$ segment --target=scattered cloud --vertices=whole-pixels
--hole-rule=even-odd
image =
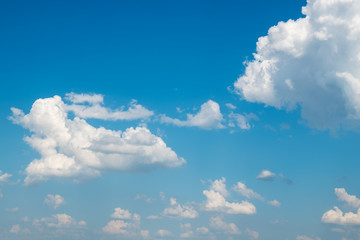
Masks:
[[[210,188],[210,190],[204,190],[203,193],[206,197],[207,199],[205,203],[204,202],[204,207],[206,211],[215,211],[230,214],[247,214],[251,215],[256,213],[256,209],[254,205],[251,203],[247,201],[243,201],[239,203],[237,202],[228,202],[225,198],[224,191],[220,192],[223,188],[213,187],[217,185],[213,184],[217,181],[214,181]],[[225,178],[221,178],[223,179],[218,180],[218,182],[225,183]]]
[[[97,94],[83,94],[67,93],[65,99],[73,103],[69,105],[68,104],[64,105],[65,110],[73,112],[77,116],[84,119],[93,118],[93,119],[112,120],[130,120],[143,119],[148,118],[154,115],[153,111],[151,111],[142,106],[143,105],[138,104],[136,100],[132,100],[127,110],[126,111],[124,106],[116,110],[112,110],[103,106],[103,95]]]
[[[33,221],[33,225],[38,226],[42,224],[48,227],[53,228],[85,228],[87,224],[86,223],[85,221],[80,221],[78,222],[70,216],[66,214],[55,214],[50,217],[45,217],[40,219],[36,219]]]
[[[116,208],[115,207],[114,212],[111,216],[111,218],[126,219],[131,219],[132,217],[132,215],[129,210],[119,208]]]
[[[13,212],[18,212],[19,210],[19,208],[17,207],[13,208],[6,208],[5,211],[8,212],[15,213]]]
[[[281,206],[280,202],[276,200],[271,200],[273,201],[269,201],[268,203],[273,206],[276,207],[280,207]]]
[[[175,198],[171,198],[170,201],[170,207],[164,209],[162,215],[169,217],[192,218],[191,219],[198,217],[198,213],[194,208],[189,205],[183,205],[183,206],[178,203],[177,202]]]
[[[359,199],[354,195],[349,195],[344,188],[335,188],[335,193],[338,198],[339,202],[340,201],[346,202],[349,206],[356,208],[360,208],[360,199]]]
[[[262,170],[257,176],[256,178],[260,180],[267,181],[272,181],[276,178],[276,174],[268,170]]]
[[[304,235],[298,235],[296,238],[296,240],[322,240],[318,237],[312,238]]]
[[[54,195],[48,194],[45,199],[44,202],[47,205],[51,208],[56,209],[60,206],[66,203],[65,202],[65,201],[63,197],[59,195]]]
[[[134,199],[135,200],[139,200],[144,199],[147,203],[151,203],[153,200],[153,199],[149,197],[145,194],[137,194]]]
[[[80,179],[99,176],[101,172],[107,170],[124,172],[125,171],[142,171],[149,170],[160,167],[165,167],[169,168],[178,167],[184,164],[185,160],[177,156],[177,154],[168,147],[161,138],[154,135],[145,127],[128,128],[124,132],[109,130],[102,127],[96,128],[87,123],[84,119],[77,117],[73,119],[69,118],[65,109],[66,105],[58,95],[50,98],[36,100],[33,105],[29,114],[24,114],[22,110],[12,108],[13,115],[10,119],[15,123],[20,125],[32,132],[30,136],[25,137],[25,141],[32,147],[40,153],[41,158],[33,160],[27,167],[25,171],[27,175],[25,179],[25,184],[30,184],[46,180],[51,177]]]
[[[242,98],[250,102],[256,102],[275,107],[290,110],[300,107],[302,116],[307,122],[309,126],[319,129],[335,129],[342,125],[358,128],[360,118],[360,73],[359,69],[360,59],[359,55],[360,49],[359,39],[360,35],[360,3],[356,1],[338,0],[334,1],[310,0],[302,11],[305,17],[280,23],[270,28],[267,35],[258,39],[254,60],[246,62],[245,74],[234,83],[235,90]]]
[[[224,121],[223,116],[220,111],[219,104],[211,100],[210,100],[205,103],[201,105],[200,111],[194,115],[190,114],[187,114],[187,120],[181,120],[173,118],[168,117],[165,115],[161,115],[160,121],[163,123],[172,124],[182,127],[197,127],[209,130],[210,129],[220,129],[225,127],[222,122]]]
[[[226,103],[225,105],[227,105],[225,106],[232,110],[235,110],[237,107],[234,105],[230,103]]]
[[[20,225],[18,224],[14,225],[13,225],[10,230],[10,233],[13,233],[18,234],[21,230]]]
[[[217,216],[219,217],[214,217],[210,218],[210,226],[214,229],[222,232],[226,234],[232,234],[236,235],[241,234],[241,233],[236,224],[232,223],[227,223],[223,221],[222,217]]]
[[[251,199],[253,198],[263,200],[264,198],[259,194],[255,192],[251,189],[247,188],[245,184],[241,182],[238,182],[237,184],[233,186],[233,190],[238,193],[247,198]]]
[[[136,235],[135,231],[134,230],[139,228],[140,226],[140,222],[141,218],[140,215],[136,214],[137,213],[132,214],[129,210],[119,208],[115,208],[113,213],[111,214],[111,218],[120,219],[118,220],[112,220],[107,223],[107,225],[102,228],[103,232],[110,234],[114,234],[131,235]]]
[[[13,175],[6,173],[2,173],[1,169],[0,172],[0,183],[4,183],[8,182],[9,178]]]
[[[147,230],[141,230],[140,232],[140,236],[145,239],[146,239],[150,237],[150,232]]]
[[[258,239],[259,237],[259,233],[258,232],[247,228],[246,230],[246,234],[252,238],[253,239]]]
[[[329,223],[341,225],[360,225],[360,215],[359,200],[356,196],[350,195],[347,193],[345,189],[341,188],[335,188],[335,193],[337,196],[339,201],[345,201],[348,205],[353,207],[358,208],[356,213],[350,212],[343,213],[345,212],[343,212],[336,206],[332,209],[324,213],[322,217],[322,222],[327,223]]]
[[[127,229],[129,225],[130,224],[122,220],[113,220],[109,222],[108,223],[105,227],[102,228],[102,229],[105,233],[112,234],[129,234]]]
[[[173,235],[170,231],[162,229],[159,229],[157,232],[157,234],[161,237],[168,237]]]

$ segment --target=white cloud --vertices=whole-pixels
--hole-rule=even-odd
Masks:
[[[0,183],[4,183],[9,181],[7,180],[13,175],[6,173],[2,173],[1,169],[0,172]]]
[[[5,211],[8,212],[12,212],[12,213],[20,211],[19,210],[19,208],[17,207],[13,208],[6,208]]]
[[[154,115],[154,112],[149,110],[142,106],[143,105],[138,104],[136,100],[132,100],[129,105],[128,109],[125,110],[124,106],[116,110],[112,110],[103,106],[102,105],[103,101],[96,95],[76,94],[71,98],[64,98],[73,102],[73,104],[69,105],[64,105],[65,110],[73,112],[77,116],[86,119],[90,118],[108,120],[126,120],[145,119],[150,117]],[[78,104],[80,103],[90,103],[88,104]],[[87,99],[87,101],[84,100]]]
[[[129,210],[119,208],[116,208],[115,207],[114,212],[111,216],[111,218],[126,219],[131,219],[132,217],[132,215]]]
[[[355,208],[360,208],[360,199],[359,199],[354,195],[349,195],[344,188],[335,188],[335,193],[338,198],[339,201],[343,201],[347,203],[349,205]]]
[[[140,235],[142,238],[146,238],[145,239],[150,237],[150,232],[147,230],[142,230],[140,231]]]
[[[253,230],[247,229],[246,230],[247,236],[248,234],[251,238],[255,239],[258,239],[259,237],[259,233]]]
[[[181,120],[168,117],[166,115],[162,115],[160,121],[163,123],[173,124],[178,126],[197,127],[205,129],[217,129],[224,128],[224,125],[221,123],[224,121],[223,116],[220,111],[219,104],[211,100],[210,100],[201,105],[200,111],[194,115],[190,114],[187,114],[187,120]]]
[[[345,213],[341,211],[338,207],[335,206],[334,209],[332,209],[324,213],[322,217],[322,222],[335,224],[342,225],[360,225],[360,209],[359,207],[356,213],[350,212]],[[350,205],[351,206],[357,208],[359,203],[357,197],[353,195],[349,195],[344,188],[335,188],[335,193],[337,196],[339,201],[344,201]]]
[[[238,235],[236,234],[241,234],[241,233],[236,225],[237,224],[231,223],[227,223],[223,221],[221,217],[213,217],[211,218],[210,219],[210,226],[215,229],[223,232],[227,234],[233,234]]]
[[[205,235],[209,233],[209,229],[206,227],[198,227],[200,228],[196,228],[196,232],[200,234]]]
[[[233,110],[237,108],[236,106],[230,103],[226,103],[227,104],[225,104],[227,108],[228,106],[228,108]]]
[[[36,225],[42,223],[46,225],[47,227],[56,228],[83,228],[87,225],[85,221],[80,221],[78,222],[70,216],[66,214],[55,214],[50,217],[46,217],[39,219],[41,220],[36,219],[34,220],[34,224]]]
[[[358,40],[360,36],[360,1],[354,1],[334,0],[330,1],[320,0],[307,0],[307,6],[301,11],[306,17],[285,22],[281,22],[269,29],[267,36],[258,38],[256,53],[254,55],[254,60],[246,63],[245,74],[238,79],[234,84],[236,92],[249,102],[257,102],[276,107],[291,110],[300,106],[302,117],[307,120],[309,126],[321,129],[336,129],[340,124],[347,125],[354,124],[357,128],[360,117],[360,67],[360,44]]]
[[[276,174],[268,170],[262,170],[257,176],[256,178],[260,180],[267,181],[272,181],[276,178]]]
[[[329,223],[337,224],[342,225],[360,225],[360,207],[357,212],[357,213],[350,212],[344,213],[337,207],[335,205],[334,209],[332,209],[323,214],[322,218],[322,222]]]
[[[87,123],[86,121],[77,117],[73,119],[69,119],[65,108],[65,104],[59,96],[55,96],[51,98],[39,99],[34,103],[29,114],[25,115],[21,110],[12,108],[13,114],[11,118],[13,122],[22,126],[31,132],[31,136],[25,137],[25,141],[32,147],[40,153],[41,158],[33,160],[27,167],[25,171],[27,175],[24,183],[29,184],[45,180],[52,177],[80,179],[79,178],[99,176],[101,172],[106,170],[117,171],[139,171],[149,170],[160,167],[164,167],[171,168],[180,166],[185,163],[184,159],[178,157],[175,152],[168,147],[161,138],[154,135],[145,127],[129,128],[124,132],[109,130],[102,127],[96,128]]]
[[[161,237],[166,237],[174,235],[170,232],[170,231],[162,229],[159,229],[157,232],[157,234]]]
[[[217,180],[217,182],[222,184],[214,184],[216,181],[214,181],[210,188],[210,190],[204,190],[203,193],[206,197],[207,199],[204,206],[205,210],[210,211],[216,211],[229,214],[255,214],[256,210],[255,206],[251,203],[247,201],[243,201],[239,203],[237,202],[228,202],[225,198],[226,195],[223,194],[228,193],[221,190],[225,189],[227,188],[221,185],[225,183],[225,178],[221,178],[223,179]]]
[[[227,197],[229,194],[226,188],[226,183],[225,185],[226,180],[223,176],[221,179],[217,179],[217,180],[211,182],[210,190],[212,190],[218,192],[225,197]]]
[[[20,225],[16,224],[17,225],[13,225],[10,230],[10,233],[15,233],[16,234],[20,232],[21,230]]]
[[[137,194],[134,199],[134,200],[138,200],[143,199],[148,203],[151,203],[153,199],[149,197],[145,194]]]
[[[94,104],[103,103],[103,100],[104,96],[100,94],[77,94],[72,92],[70,93],[66,93],[65,96],[66,96],[65,99],[73,103],[77,103],[75,104],[81,103],[85,103]]]
[[[281,205],[279,201],[275,200],[271,200],[273,201],[269,201],[268,203],[273,206],[277,207],[281,207],[279,206]]]
[[[249,122],[249,119],[244,115],[236,113],[230,113],[229,116],[230,120],[229,122],[229,126],[235,126],[235,124],[233,122],[234,120],[236,124],[240,129],[247,130],[251,129],[251,126]]]
[[[188,205],[183,205],[183,206],[178,203],[177,202],[175,198],[171,198],[170,200],[170,204],[171,206],[167,208],[165,208],[162,214],[165,216],[170,217],[190,218],[195,218],[198,216],[198,212],[190,206]]]
[[[245,184],[241,182],[238,182],[237,184],[233,186],[233,190],[238,193],[245,197],[250,199],[253,198],[259,199],[262,200],[264,199],[261,195],[255,192],[251,189],[247,188]]]
[[[54,209],[56,209],[60,206],[66,203],[65,202],[65,201],[63,197],[59,195],[54,195],[48,194],[45,199],[44,202],[45,204]]]
[[[313,238],[303,235],[298,235],[296,238],[296,240],[321,240],[319,237]]]
[[[113,220],[109,222],[108,223],[105,227],[102,228],[102,229],[105,233],[112,234],[129,234],[129,233],[127,229],[129,225],[130,224],[122,220]]]

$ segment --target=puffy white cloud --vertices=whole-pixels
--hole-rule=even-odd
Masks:
[[[111,216],[112,218],[125,219],[131,219],[132,217],[132,215],[129,210],[119,208],[115,208],[114,211],[114,212]]]
[[[159,229],[157,232],[157,234],[161,237],[168,237],[173,235],[170,231],[162,229]]]
[[[256,207],[251,203],[247,201],[243,201],[239,203],[237,202],[228,202],[225,198],[224,194],[228,192],[220,191],[224,189],[225,188],[221,185],[225,182],[225,178],[221,178],[223,179],[217,180],[221,187],[217,188],[214,188],[214,184],[216,181],[214,181],[210,188],[210,190],[204,190],[203,193],[206,197],[207,199],[204,206],[205,210],[210,211],[216,211],[225,213],[230,214],[255,214],[256,212]],[[215,184],[215,186],[220,186],[218,185]]]
[[[10,233],[15,233],[16,234],[20,232],[21,230],[20,225],[18,224],[14,225],[13,225],[10,230]]]
[[[129,233],[127,229],[129,225],[130,224],[122,220],[113,220],[109,222],[108,223],[105,227],[102,228],[102,229],[105,233],[112,234],[129,234]]]
[[[139,171],[149,170],[160,167],[164,167],[171,168],[180,166],[185,163],[184,159],[178,157],[177,154],[168,147],[161,138],[154,135],[145,127],[128,128],[124,132],[109,130],[102,127],[95,128],[79,117],[72,119],[68,117],[65,104],[59,96],[55,96],[50,98],[36,100],[33,105],[29,114],[24,114],[20,109],[12,108],[13,115],[11,118],[13,122],[22,126],[31,132],[31,136],[25,137],[25,141],[32,147],[40,153],[41,158],[33,160],[27,167],[25,171],[27,175],[24,183],[29,184],[45,180],[51,177],[68,178],[80,179],[86,177],[94,177],[99,176],[101,172],[106,170],[119,171]]]
[[[258,39],[256,52],[252,61],[246,63],[245,74],[239,78],[234,84],[236,92],[244,99],[250,102],[257,102],[276,107],[291,110],[299,106],[301,110],[302,117],[307,120],[309,126],[321,129],[335,129],[341,125],[353,125],[358,126],[360,117],[360,44],[358,40],[360,36],[360,2],[349,0],[308,0],[302,11],[305,17],[280,23],[270,28],[267,35]]]
[[[269,201],[268,203],[273,206],[277,207],[281,207],[279,206],[281,205],[279,201],[275,200],[271,200],[273,201]]]
[[[35,219],[34,221],[34,225],[37,225],[42,223],[46,225],[47,227],[56,228],[83,228],[87,225],[85,221],[80,221],[78,222],[70,216],[66,214],[55,214],[50,217],[46,217],[39,219],[41,220]]]
[[[245,184],[241,182],[238,182],[237,184],[233,186],[233,190],[238,193],[245,197],[250,199],[253,198],[259,199],[262,200],[264,199],[261,195],[255,192],[251,189],[247,188]]]
[[[225,182],[226,182],[226,180],[223,176],[221,179],[217,179],[211,183],[210,190],[212,190],[218,192],[225,197],[227,197],[229,194],[227,190]]]
[[[343,213],[339,208],[335,206],[334,209],[332,209],[324,213],[322,217],[322,222],[329,223],[337,224],[342,225],[360,225],[360,207],[356,213],[351,212]]]
[[[246,116],[241,114],[235,113],[230,113],[229,116],[230,120],[229,122],[229,126],[234,126],[236,125],[232,122],[235,121],[236,124],[240,129],[247,130],[251,129],[251,125],[250,125],[249,121]]]
[[[338,198],[339,201],[343,201],[347,203],[349,205],[355,208],[360,208],[360,199],[359,199],[354,195],[349,195],[344,188],[335,188],[335,193]]]
[[[223,232],[227,234],[233,234],[238,235],[236,234],[241,234],[241,233],[236,225],[237,224],[231,223],[227,223],[223,221],[221,217],[213,217],[211,218],[210,219],[210,223],[209,223],[211,227],[215,229]]]
[[[254,239],[258,239],[259,237],[259,233],[255,231],[250,229],[246,229],[246,234],[250,236],[250,237]]]
[[[183,206],[178,203],[177,202],[175,198],[171,198],[170,200],[170,204],[171,206],[167,208],[165,208],[162,214],[165,216],[170,217],[190,218],[195,218],[198,216],[198,212],[195,209],[188,205],[183,205]]]
[[[143,105],[138,104],[136,100],[132,100],[127,110],[126,111],[124,106],[116,110],[112,110],[103,106],[103,96],[96,94],[92,95],[82,94],[76,94],[72,93],[67,95],[65,99],[66,99],[74,103],[69,105],[64,105],[64,108],[68,111],[74,112],[75,115],[85,119],[90,118],[108,120],[128,120],[143,119],[148,118],[154,115],[153,111],[151,111],[142,106]],[[89,103],[87,104],[78,104],[80,103]]]
[[[227,108],[228,106],[228,108],[233,110],[237,108],[236,106],[230,103],[226,103],[227,104],[225,104]]]
[[[173,124],[178,126],[197,127],[205,129],[215,129],[224,128],[224,125],[221,123],[224,121],[223,116],[220,111],[219,104],[211,100],[210,100],[201,105],[200,111],[194,115],[190,114],[187,114],[187,120],[181,120],[168,117],[165,115],[161,115],[160,121],[163,123]]]
[[[147,230],[142,230],[141,229],[140,234],[141,237],[146,239],[150,237],[150,232]]]
[[[6,173],[2,173],[1,169],[0,172],[0,183],[4,183],[9,181],[7,180],[13,175]]]
[[[256,178],[260,180],[267,181],[272,181],[276,178],[276,174],[268,170],[262,170],[257,176]]]
[[[322,222],[335,224],[342,225],[360,225],[360,209],[359,207],[356,213],[350,212],[345,213],[341,211],[338,207],[335,206],[334,209],[332,209],[324,213],[322,217]],[[357,197],[353,195],[349,195],[344,188],[335,188],[335,193],[337,196],[339,201],[344,201],[350,205],[350,206],[355,207],[357,208],[359,203]]]
[[[60,206],[66,203],[65,202],[65,201],[63,197],[57,194],[57,195],[48,194],[45,199],[44,202],[45,204],[54,209],[56,209]]]

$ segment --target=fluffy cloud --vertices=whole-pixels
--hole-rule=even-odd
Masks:
[[[178,126],[197,127],[205,129],[215,129],[224,128],[224,125],[221,123],[224,121],[223,116],[220,111],[220,109],[219,104],[211,100],[210,100],[205,103],[201,105],[201,108],[199,112],[194,115],[190,114],[187,114],[187,119],[185,120],[181,120],[168,117],[164,115],[162,115],[160,121],[163,123],[173,124]]]
[[[273,206],[276,207],[280,207],[280,205],[281,205],[279,201],[275,200],[271,200],[273,201],[269,201],[268,203]]]
[[[162,214],[165,216],[171,217],[190,218],[192,219],[197,217],[198,216],[198,212],[190,206],[188,205],[183,205],[183,206],[178,203],[177,202],[175,198],[171,198],[170,200],[170,204],[171,206],[167,208],[165,208]]]
[[[85,228],[87,224],[86,223],[85,221],[78,221],[80,222],[75,221],[72,217],[66,214],[55,214],[50,217],[46,217],[39,219],[35,219],[32,225],[39,226],[43,224],[48,227],[53,228]]]
[[[162,229],[159,229],[157,232],[157,234],[161,237],[168,237],[173,235],[170,231]]]
[[[267,181],[272,181],[276,178],[276,174],[268,170],[262,170],[257,176],[256,178],[260,180]]]
[[[36,100],[33,105],[29,114],[24,114],[22,110],[12,108],[13,115],[11,118],[13,122],[22,126],[31,132],[31,136],[25,137],[25,141],[32,147],[40,153],[41,158],[33,160],[27,167],[25,171],[27,175],[24,183],[29,184],[45,180],[51,177],[68,178],[80,179],[79,178],[99,176],[101,172],[106,170],[119,171],[130,171],[149,170],[159,167],[165,167],[170,168],[180,166],[185,163],[184,159],[178,157],[176,153],[169,148],[160,137],[153,135],[146,127],[128,128],[124,132],[109,130],[102,127],[96,128],[77,116],[73,119],[69,119],[66,109],[66,105],[58,95],[50,98]]]
[[[250,236],[250,237],[254,239],[258,239],[259,237],[259,233],[253,230],[247,229],[246,230],[246,234]]]
[[[335,206],[334,209],[332,209],[324,213],[322,217],[322,222],[335,224],[342,225],[360,225],[360,209],[358,203],[359,205],[359,200],[356,196],[350,195],[347,193],[345,189],[341,188],[335,188],[335,193],[338,197],[339,202],[340,201],[345,201],[351,206],[358,208],[357,212],[356,213],[350,212],[345,213],[341,211],[338,207]]]
[[[140,215],[136,214],[137,213],[132,214],[129,210],[119,208],[115,208],[113,213],[111,214],[111,218],[121,219],[119,220],[112,220],[107,223],[108,224],[101,229],[106,233],[111,234],[133,235],[135,235],[134,229],[138,229],[140,226],[140,222],[141,218]]]
[[[48,194],[45,199],[44,202],[45,204],[54,209],[56,209],[60,206],[66,203],[65,202],[65,201],[63,197],[59,195],[54,195]]]
[[[261,195],[255,192],[251,189],[247,188],[245,184],[241,182],[238,182],[237,184],[233,186],[233,190],[238,193],[245,197],[250,199],[253,198],[259,199],[262,200],[264,199]]]
[[[344,188],[335,188],[335,193],[338,198],[339,201],[343,201],[347,203],[349,205],[355,208],[360,208],[360,199],[359,199],[354,195],[349,195]]]
[[[0,183],[4,183],[9,181],[7,180],[13,175],[6,173],[2,173],[1,169],[0,172]]]
[[[17,225],[13,225],[10,230],[10,233],[15,233],[16,234],[20,232],[21,230],[20,225],[16,224]]]
[[[225,213],[230,214],[255,214],[256,212],[256,207],[251,203],[247,201],[243,201],[239,203],[237,202],[228,202],[225,198],[224,191],[221,192],[222,189],[223,191],[223,187],[218,188],[216,184],[213,183],[219,183],[219,182],[223,183],[225,182],[225,178],[221,178],[223,179],[218,180],[218,182],[214,181],[210,188],[210,190],[204,190],[203,193],[206,197],[207,199],[205,203],[205,210],[210,211],[216,211]]]
[[[74,104],[64,105],[64,108],[68,111],[72,111],[75,115],[85,119],[90,118],[100,119],[107,120],[131,120],[147,118],[155,114],[153,112],[147,109],[141,105],[137,104],[136,100],[131,101],[128,109],[126,111],[124,106],[117,110],[112,110],[102,106],[103,102],[103,96],[98,94],[88,95],[90,94],[80,94],[70,93],[66,95],[66,99]]]
[[[358,126],[360,117],[360,45],[358,40],[360,36],[360,2],[349,0],[308,0],[302,12],[306,17],[282,22],[270,28],[267,35],[258,39],[256,52],[254,56],[254,60],[246,63],[245,74],[238,79],[234,84],[236,92],[244,99],[250,102],[257,102],[283,109],[292,110],[299,106],[301,110],[302,117],[307,120],[309,126],[321,129],[336,129],[339,125]]]
[[[227,223],[223,221],[221,217],[213,217],[211,218],[210,219],[210,226],[214,229],[221,231],[227,234],[236,234],[236,235],[241,233],[236,225],[237,224],[231,223]]]
[[[19,208],[17,207],[13,208],[6,208],[5,211],[8,212],[15,213],[13,212],[18,212],[19,210]]]

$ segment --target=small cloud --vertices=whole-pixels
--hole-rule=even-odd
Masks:
[[[259,237],[259,233],[253,230],[251,230],[247,228],[246,230],[246,234],[249,236],[254,239],[258,239]]]
[[[0,172],[0,183],[4,183],[8,182],[9,178],[13,175],[6,173],[2,173],[1,169]]]
[[[63,197],[59,195],[54,195],[48,194],[44,201],[44,203],[50,207],[51,208],[55,209],[55,210],[60,206],[66,203],[65,202],[65,201]]]
[[[177,202],[175,198],[171,198],[170,200],[170,204],[171,206],[165,209],[164,210],[162,214],[165,216],[170,217],[189,218],[191,218],[192,219],[197,217],[198,216],[198,212],[192,207],[188,205],[181,205],[178,203]]]
[[[271,200],[273,201],[270,201],[267,203],[275,207],[280,207],[280,205],[281,205],[279,201],[275,200]]]
[[[235,223],[227,223],[222,220],[222,217],[213,217],[211,218],[210,219],[210,226],[214,229],[222,232],[226,234],[230,234],[237,235],[241,233]]]
[[[230,103],[226,103],[225,105],[227,105],[225,106],[232,110],[235,110],[237,107],[234,105]]]
[[[161,237],[168,237],[173,235],[170,231],[162,229],[159,229],[157,232],[157,234]]]
[[[233,190],[238,193],[245,197],[250,199],[253,198],[263,200],[264,198],[259,194],[255,192],[251,189],[247,188],[247,187],[244,183],[240,182],[237,183],[237,184],[233,186]]]
[[[19,208],[17,207],[13,208],[6,208],[5,211],[8,212],[12,212],[12,213],[20,211],[19,210]]]
[[[256,178],[260,180],[267,181],[273,181],[275,179],[276,175],[276,174],[268,170],[262,170],[257,176]]]
[[[20,225],[18,224],[14,225],[13,225],[10,230],[10,233],[13,233],[18,234],[21,230]]]

